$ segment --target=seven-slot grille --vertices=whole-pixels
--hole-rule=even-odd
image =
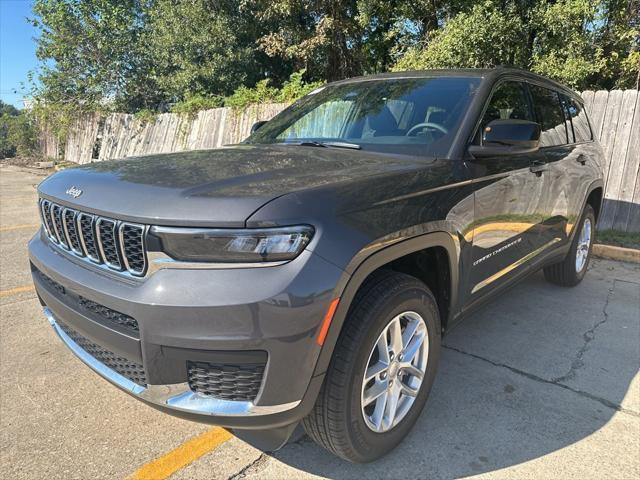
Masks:
[[[42,198],[39,202],[40,211],[44,228],[52,242],[79,257],[87,259],[96,264],[102,264],[115,271],[126,272],[136,276],[142,276],[146,273],[147,263],[144,245],[145,226],[93,215],[64,207]]]

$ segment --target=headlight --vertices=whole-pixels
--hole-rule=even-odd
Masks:
[[[294,259],[307,246],[313,235],[314,229],[309,226],[296,226],[290,227],[263,229],[223,229],[164,227],[151,227],[149,234],[158,239],[160,243],[159,247],[165,253],[176,260],[192,262],[233,263],[248,263],[279,262]]]

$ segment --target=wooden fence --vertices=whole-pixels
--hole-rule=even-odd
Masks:
[[[156,153],[162,153],[186,150],[216,148],[226,144],[236,143],[247,137],[254,121],[269,119],[286,107],[286,104],[265,104],[252,106],[242,110],[223,108],[202,111],[192,116],[166,113],[159,115],[152,121],[143,121],[130,114],[114,114],[104,117],[93,115],[80,118],[68,138],[64,150],[65,160],[81,164],[97,161]],[[599,228],[626,231],[640,232],[640,96],[637,90],[587,91],[582,93],[595,135],[599,138],[605,152],[604,176],[605,180],[605,194]],[[44,137],[41,143],[48,154],[58,150],[58,145]]]
[[[83,164],[96,161],[158,153],[164,153],[188,150],[217,148],[227,144],[238,143],[249,135],[251,126],[258,120],[268,120],[287,106],[286,104],[265,104],[251,106],[245,109],[219,108],[201,111],[194,115],[163,113],[151,121],[140,119],[134,115],[117,113],[102,117],[98,115],[88,115],[79,120],[77,125],[68,137],[65,149],[65,161]]]
[[[605,185],[605,193],[598,228],[602,230],[611,229],[632,232],[640,232],[640,98],[638,90],[587,91],[582,94],[596,136],[600,141],[605,153],[604,177]]]

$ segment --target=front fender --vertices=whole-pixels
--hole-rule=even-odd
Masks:
[[[332,320],[316,365],[314,376],[324,374],[327,369],[352,302],[358,290],[371,273],[392,261],[409,254],[432,247],[443,247],[447,252],[450,271],[450,298],[449,313],[453,313],[458,300],[459,268],[460,245],[458,239],[450,233],[443,231],[437,231],[400,241],[381,248],[360,261],[354,269],[351,275],[348,270],[343,273],[334,291],[334,298],[341,298]]]

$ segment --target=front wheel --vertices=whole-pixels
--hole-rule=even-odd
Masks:
[[[313,440],[331,452],[347,460],[360,463],[375,460],[391,450],[406,436],[422,411],[435,377],[440,350],[440,321],[436,301],[428,287],[414,277],[394,272],[381,272],[365,283],[355,299],[338,342],[321,391],[313,411],[303,422],[306,431]]]
[[[569,252],[563,261],[544,268],[544,275],[546,280],[557,285],[568,287],[574,286],[581,282],[586,273],[591,256],[593,242],[593,238],[595,233],[595,216],[594,211],[591,205],[587,204],[570,248]]]

